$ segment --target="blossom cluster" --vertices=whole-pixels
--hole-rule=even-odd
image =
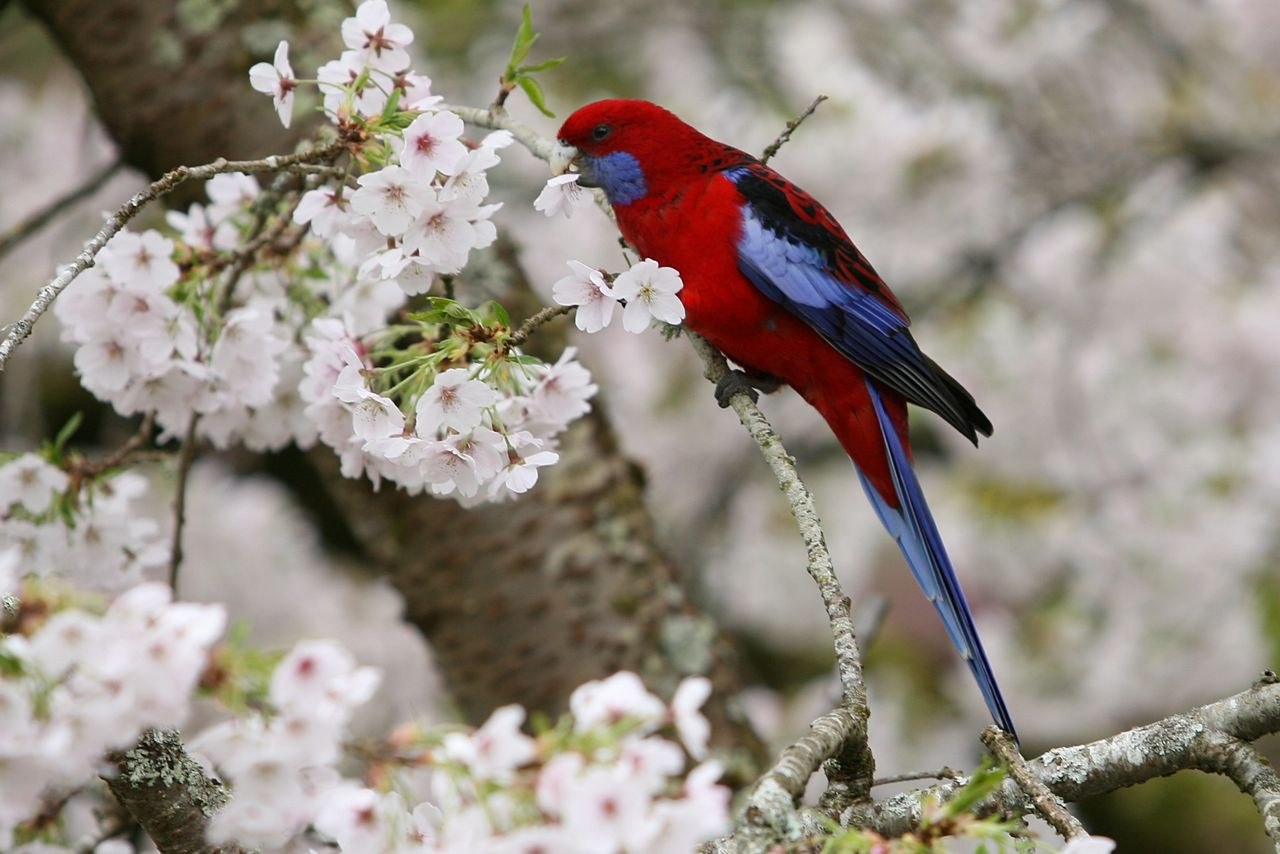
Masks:
[[[391,738],[379,774],[385,784],[374,789],[339,775],[332,767],[339,755],[343,724],[352,707],[368,698],[375,678],[331,644],[300,645],[277,669],[270,688],[278,717],[253,717],[218,726],[192,745],[232,782],[232,802],[215,818],[211,838],[277,849],[293,841],[323,837],[350,854],[390,852],[593,852],[684,852],[728,829],[728,790],[716,783],[722,770],[709,760],[686,772],[687,756],[704,757],[709,726],[698,710],[711,689],[701,677],[684,680],[670,707],[648,692],[635,674],[625,672],[581,686],[571,697],[571,714],[555,728],[531,737],[521,730],[526,711],[517,705],[498,708],[480,728],[437,735],[407,726]],[[663,727],[679,733],[680,743],[661,736]]]
[[[118,592],[143,580],[148,571],[162,565],[168,556],[167,543],[156,521],[137,512],[137,503],[148,490],[147,478],[130,471],[110,477],[98,477],[81,483],[73,494],[68,474],[39,455],[27,452],[0,464],[0,595],[13,595],[22,576],[46,577],[54,574],[88,588]],[[6,580],[5,561],[13,564]]]
[[[220,174],[207,183],[209,202],[167,216],[174,240],[157,231],[121,232],[100,253],[99,262],[55,305],[84,387],[125,415],[152,411],[166,438],[184,435],[194,419],[198,436],[224,448],[238,442],[254,450],[275,450],[291,442],[306,448],[318,439],[336,450],[344,473],[474,502],[521,494],[535,484],[538,467],[556,462],[555,437],[585,412],[596,387],[570,350],[555,364],[542,363],[511,346],[474,348],[447,333],[456,318],[400,323],[406,303],[464,268],[472,251],[490,245],[496,236],[486,174],[513,137],[501,131],[471,143],[457,114],[438,109],[427,78],[411,70],[407,50],[413,31],[391,20],[384,0],[366,0],[341,27],[347,50],[317,72],[324,113],[342,131],[358,127],[366,144],[342,177],[312,182],[292,207],[244,174]],[[272,62],[251,69],[251,85],[272,95],[287,125],[297,85],[283,42]],[[263,240],[290,230],[290,238],[258,256]],[[505,317],[485,326],[492,341],[508,329]]]
[[[300,642],[276,667],[270,679],[268,699],[274,714],[234,718],[207,729],[188,745],[194,754],[205,757],[235,783],[235,797],[214,818],[208,831],[210,839],[266,848],[282,847],[305,826],[328,812],[327,802],[334,797],[334,790],[344,791],[350,787],[331,767],[342,756],[342,743],[353,710],[370,699],[381,677],[375,669],[357,665],[349,652],[331,640]]]
[[[213,644],[222,634],[226,617],[221,606],[172,602],[168,586],[149,582],[120,595],[101,616],[77,607],[60,610],[43,620],[38,609],[31,609],[39,626],[24,633],[0,634],[0,848],[10,850],[14,829],[39,811],[43,797],[56,788],[75,788],[96,777],[105,752],[131,746],[145,728],[180,726],[188,716],[192,696]],[[15,618],[26,620],[21,603]],[[0,575],[6,558],[0,552]]]
[[[655,321],[678,326],[684,319],[686,310],[677,295],[684,285],[678,271],[670,267],[663,267],[651,259],[644,259],[607,281],[603,273],[576,260],[567,261],[571,274],[558,280],[553,287],[553,298],[558,304],[575,307],[575,325],[584,332],[595,333],[609,326],[619,305],[623,305],[622,320],[624,329],[633,333],[643,332]]]

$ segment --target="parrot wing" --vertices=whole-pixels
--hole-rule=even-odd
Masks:
[[[735,185],[742,198],[742,227],[737,247],[739,270],[756,288],[808,324],[830,344],[885,387],[903,395],[909,401],[937,413],[976,445],[978,434],[991,435],[992,425],[966,390],[921,351],[908,329],[910,322],[897,299],[829,213],[816,200],[762,163],[754,161],[725,170],[722,175]]]

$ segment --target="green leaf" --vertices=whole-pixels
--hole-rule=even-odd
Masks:
[[[482,306],[482,313],[486,320],[486,325],[499,325],[505,327],[510,327],[511,323],[509,314],[503,305],[495,300],[490,300]]]
[[[409,126],[420,113],[416,111],[399,111],[390,116],[380,120],[380,125],[384,128],[398,131],[402,131]]]
[[[515,82],[525,93],[533,104],[541,113],[550,118],[554,118],[555,114],[547,108],[541,87],[534,78],[524,75],[518,75]]]
[[[520,65],[527,56],[538,36],[533,29],[530,6],[526,3],[522,10],[522,19],[515,38],[508,65],[510,76],[514,76],[515,69]]]
[[[517,74],[529,74],[549,70],[558,66],[565,62],[568,58],[563,56],[549,59],[537,64],[522,66],[517,69]]]
[[[60,457],[64,448],[73,435],[81,425],[83,421],[83,413],[77,410],[68,420],[55,436],[52,446],[53,453]]]
[[[388,121],[397,113],[399,102],[404,90],[397,87],[392,89],[391,93],[381,113],[381,121],[384,123]]]
[[[982,800],[995,791],[1001,784],[1005,776],[1005,768],[993,766],[989,758],[984,756],[982,764],[975,770],[968,783],[962,788],[943,806],[942,816],[952,818],[968,813]]]

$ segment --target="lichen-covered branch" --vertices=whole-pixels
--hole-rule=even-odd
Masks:
[[[1269,832],[1275,838],[1278,792],[1273,770],[1236,748],[1225,749],[1235,741],[1246,745],[1264,735],[1280,732],[1280,684],[1266,679],[1246,691],[1208,705],[1084,745],[1055,748],[1028,762],[1030,770],[1050,792],[1067,802],[1075,802],[1184,770],[1198,770],[1225,774],[1250,793],[1262,813]],[[840,816],[842,825],[870,827],[885,835],[899,835],[913,829],[920,821],[922,796],[929,794],[945,801],[965,781],[944,781],[926,789],[905,793],[871,806],[855,804]],[[983,805],[986,810],[1024,816],[1035,808],[1016,782],[1010,779]]]
[[[107,757],[114,767],[112,774],[103,777],[117,799],[148,835],[162,854],[240,854],[244,850],[236,846],[216,846],[205,841],[205,832],[209,819],[227,802],[227,793],[218,783],[209,779],[202,768],[186,753],[177,732],[150,730],[130,749]]]
[[[1069,812],[1065,805],[1032,771],[1012,737],[1007,733],[995,726],[988,726],[983,731],[981,739],[991,752],[1006,766],[1009,776],[1030,799],[1037,811],[1064,839],[1087,835],[1079,820]]]

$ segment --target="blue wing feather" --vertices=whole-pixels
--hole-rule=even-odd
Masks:
[[[965,596],[954,571],[911,463],[888,415],[874,382],[867,379],[867,385],[884,440],[895,492],[899,501],[899,508],[892,508],[860,472],[859,474],[865,490],[883,524],[897,542],[914,575],[928,599],[934,604],[952,641],[968,664],[992,716],[1001,727],[1016,738],[1016,731],[979,637]]]
[[[737,244],[739,270],[757,289],[804,321],[840,352],[872,376],[912,402],[935,411],[976,444],[977,434],[990,435],[992,426],[967,391],[922,352],[908,330],[909,320],[879,277],[821,206],[760,163],[749,163],[724,172],[743,195],[741,232]]]

